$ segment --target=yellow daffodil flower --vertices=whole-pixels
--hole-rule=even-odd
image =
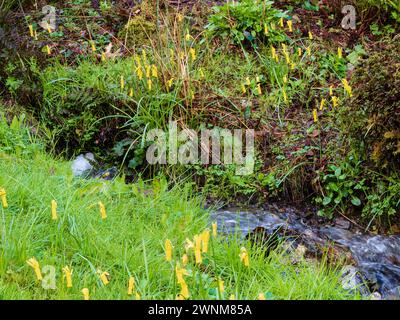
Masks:
[[[90,299],[89,294],[89,289],[87,288],[83,288],[81,291],[83,295],[84,299],[84,300],[88,300]]]
[[[259,82],[257,85],[257,91],[260,96],[262,93],[261,87]]]
[[[168,80],[167,83],[167,89],[169,90],[172,86],[174,79],[175,78],[172,78]]]
[[[137,67],[136,72],[139,79],[140,81],[143,77],[143,72],[141,68],[142,67]]]
[[[4,188],[0,188],[0,199],[1,197],[2,206],[4,209],[8,208],[7,196],[6,192]]]
[[[207,253],[208,249],[208,247],[210,236],[210,230],[206,229],[206,231],[205,229],[201,235],[202,239],[202,253]]]
[[[217,222],[213,222],[212,225],[212,234],[214,238],[217,237]]]
[[[268,35],[269,31],[267,24],[264,24],[264,34],[267,35]]]
[[[104,271],[105,272],[101,272],[100,274],[100,278],[102,282],[104,285],[108,285],[109,283],[109,273]]]
[[[158,71],[156,66],[154,65],[151,66],[152,70],[152,75],[154,78],[158,78]]]
[[[243,262],[246,267],[249,267],[249,256],[247,251],[245,247],[243,247],[240,249],[240,253],[239,255],[241,262]]]
[[[166,241],[165,239],[165,255],[166,261],[171,261],[172,259],[172,253],[173,247],[171,242],[168,238]]]
[[[234,294],[232,294],[229,296],[229,300],[236,300],[236,298]]]
[[[49,46],[50,45],[46,45],[46,51],[49,56],[51,54],[51,50]]]
[[[330,84],[329,91],[330,96],[334,95],[333,94],[333,86],[331,85]]]
[[[347,80],[348,79],[342,79],[342,82],[344,86],[345,91],[346,91],[350,98],[351,96],[352,98],[352,89]]]
[[[200,264],[202,263],[201,248],[202,239],[200,235],[196,235],[194,236],[195,248],[195,262],[196,264]]]
[[[311,31],[309,31],[308,34],[309,39],[312,40],[313,40],[313,35]]]
[[[92,52],[96,52],[97,48],[96,50],[95,44],[92,40],[91,42],[91,46]]]
[[[289,20],[288,19],[287,24],[289,32],[293,32],[292,26],[292,22],[293,21]]]
[[[281,27],[284,27],[284,19],[282,18],[280,18],[279,23]]]
[[[313,109],[313,118],[315,123],[318,122],[318,118],[317,109]]]
[[[322,111],[325,105],[326,100],[324,99],[322,99],[320,103],[320,105],[319,110]]]
[[[246,85],[250,86],[251,82],[250,83],[250,78],[248,77],[246,77]]]
[[[301,57],[302,55],[302,50],[299,46],[298,51],[298,56]]]
[[[183,298],[187,299],[189,296],[189,290],[187,285],[186,282],[184,282],[180,284],[181,286],[181,290],[180,294],[181,294]]]
[[[246,89],[244,84],[241,84],[241,89],[242,93],[246,93]]]
[[[130,88],[129,93],[129,97],[133,97],[134,91],[133,93],[133,88]]]
[[[311,48],[309,47],[307,47],[306,50],[308,56],[311,56]]]
[[[148,65],[145,66],[146,72],[146,78],[150,78],[151,72],[151,67]]]
[[[33,39],[34,35],[33,26],[31,25],[29,25],[29,29],[30,35]]]
[[[42,276],[39,262],[33,257],[26,261],[29,266],[33,268],[36,276],[37,280],[41,281],[43,278]]]
[[[98,203],[101,217],[103,220],[107,218],[106,210],[104,205],[100,200]]]
[[[141,300],[141,296],[137,291],[135,294],[135,299],[137,300]]]
[[[258,300],[266,300],[264,293],[259,293],[258,298]]]
[[[338,47],[338,56],[340,60],[343,56],[343,49],[340,47]]]
[[[134,277],[130,277],[128,283],[128,295],[132,295],[135,289],[135,281]]]
[[[150,79],[147,80],[148,88],[149,91],[152,90],[152,80]]]
[[[282,92],[285,104],[286,103],[288,102],[288,98],[286,92],[284,88],[282,88]]]
[[[66,280],[66,284],[67,288],[72,288],[72,274],[73,270],[68,267],[70,266],[65,266],[62,270],[65,275]]]
[[[333,96],[331,97],[333,105],[334,108],[338,106],[338,98],[335,96]]]
[[[51,203],[51,212],[52,220],[57,220],[58,216],[57,218],[57,202],[54,200],[52,200]]]
[[[190,48],[189,51],[189,53],[191,57],[191,58],[193,62],[196,58],[196,53],[194,48]]]

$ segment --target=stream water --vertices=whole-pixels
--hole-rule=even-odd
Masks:
[[[352,227],[350,223],[343,219],[331,224],[319,223],[311,215],[292,208],[281,209],[270,205],[267,209],[244,209],[233,208],[218,210],[212,213],[211,219],[218,222],[218,228],[219,232],[227,233],[240,232],[242,236],[246,237],[260,231],[269,237],[278,237],[288,240],[295,246],[301,245],[306,248],[309,256],[317,256],[328,247],[333,248],[335,254],[344,256],[347,265],[343,268],[343,280],[342,284],[345,288],[359,291],[366,296],[374,292],[376,296],[386,299],[400,299],[400,236],[370,235]]]

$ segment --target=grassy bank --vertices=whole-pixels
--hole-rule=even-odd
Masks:
[[[219,298],[256,299],[261,294],[270,299],[333,299],[354,298],[340,288],[338,272],[319,263],[302,260],[295,264],[290,263],[291,257],[277,250],[266,257],[261,248],[235,237],[227,238],[219,233],[215,234],[207,211],[203,210],[201,200],[191,194],[191,185],[179,185],[172,188],[161,178],[145,183],[126,185],[121,177],[113,181],[77,179],[72,176],[71,163],[55,159],[43,153],[40,144],[32,142],[25,129],[15,123],[11,129],[3,121],[1,126],[8,134],[0,143],[0,188],[4,189],[0,211],[0,299],[83,299],[82,288],[88,288],[91,299],[174,299],[182,293],[191,299],[212,299]],[[26,262],[32,257],[39,263],[43,279],[39,281],[34,267]],[[72,287],[68,288],[65,267],[72,270]],[[131,276],[135,283],[132,295],[128,295],[128,284]],[[182,292],[183,285],[178,273],[182,273],[189,292]],[[171,259],[167,258],[167,238],[172,245]],[[201,241],[196,244],[196,235],[201,235]],[[101,211],[99,202],[103,203],[105,211]],[[104,278],[104,272],[108,273],[108,282]],[[51,282],[53,271],[55,282]]]

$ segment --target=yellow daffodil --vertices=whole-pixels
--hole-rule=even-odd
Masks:
[[[51,34],[52,32],[50,25],[48,25],[47,28],[48,33]]]
[[[141,68],[142,67],[137,67],[136,71],[137,75],[140,80],[143,78],[143,72]]]
[[[232,294],[229,296],[229,300],[236,300],[236,298],[234,294]]]
[[[52,200],[51,203],[51,212],[52,220],[57,220],[57,202],[54,200]]]
[[[34,30],[34,39],[37,40],[38,40],[37,32],[38,31]]]
[[[260,96],[262,93],[261,87],[259,82],[257,85],[257,91]]]
[[[34,36],[34,32],[33,27],[32,25],[29,25],[29,29],[30,35],[33,39]]]
[[[91,46],[92,52],[96,52],[96,50],[97,50],[94,42],[92,40],[91,42]]]
[[[147,81],[148,86],[148,90],[152,90],[152,81],[153,80],[149,79]]]
[[[306,50],[308,56],[311,56],[311,48],[309,47],[307,47]]]
[[[136,55],[135,55],[134,59],[135,59],[137,66],[137,67],[141,67],[141,61],[140,56]]]
[[[174,80],[174,78],[172,78],[167,81],[167,86],[168,90],[171,88]]]
[[[135,299],[137,300],[141,300],[141,296],[137,291],[135,294]]]
[[[246,77],[246,85],[250,86],[251,82],[250,83],[250,78],[248,77]]]
[[[184,277],[186,275],[188,275],[188,273],[186,269],[182,268],[181,268],[177,265],[175,269],[176,270],[176,274],[177,282],[178,283],[180,284],[185,282]]]
[[[165,255],[166,261],[171,261],[172,259],[172,253],[173,247],[171,242],[168,238],[166,241],[165,239]]]
[[[7,196],[6,192],[4,188],[0,188],[0,199],[1,197],[2,206],[4,209],[8,208]]]
[[[326,101],[325,99],[322,99],[320,103],[320,105],[319,110],[322,111],[325,105]]]
[[[36,276],[37,280],[40,280],[39,281],[43,279],[41,272],[40,265],[38,261],[33,257],[26,261],[29,266],[33,268]]]
[[[286,92],[284,88],[282,88],[282,92],[284,101],[286,104],[288,102],[288,98]]]
[[[180,284],[181,286],[181,290],[180,294],[181,294],[183,298],[187,299],[189,296],[189,290],[187,285],[186,282],[184,282]]]
[[[249,256],[247,251],[245,247],[243,247],[240,249],[240,253],[239,255],[241,262],[243,262],[246,267],[249,267]]]
[[[244,84],[241,84],[241,89],[242,93],[246,93],[246,89]]]
[[[290,65],[290,69],[293,70],[295,69],[296,65],[295,63],[291,62]]]
[[[134,91],[133,93],[133,88],[130,88],[129,93],[129,97],[133,97]]]
[[[132,295],[135,289],[135,281],[134,277],[130,277],[128,283],[128,295]]]
[[[302,49],[299,47],[297,51],[298,51],[298,56],[301,57],[302,55]]]
[[[280,18],[279,23],[281,27],[284,27],[284,19],[282,18]]]
[[[151,66],[152,70],[152,75],[154,78],[158,78],[158,71],[156,66],[154,65]]]
[[[46,45],[46,51],[49,56],[51,54],[51,50],[49,46],[50,45]]]
[[[288,19],[287,24],[289,32],[293,32],[292,26],[292,22],[293,21],[289,20]]]
[[[264,34],[267,35],[268,35],[269,31],[267,24],[264,24]]]
[[[107,218],[106,210],[104,204],[100,201],[99,200],[98,204],[100,212],[101,217],[103,220]]]
[[[333,94],[333,87],[334,86],[330,85],[329,90],[329,95],[332,96]]]
[[[208,247],[210,236],[210,230],[207,229],[203,231],[201,235],[202,239],[202,253],[207,253],[208,249]]]
[[[193,38],[188,32],[185,36],[185,40],[188,41],[192,40]]]
[[[66,284],[67,288],[72,288],[72,274],[73,270],[68,267],[70,266],[65,266],[62,270],[65,276],[66,280]]]
[[[145,66],[146,72],[146,78],[150,78],[151,74],[151,67],[148,65]]]
[[[191,57],[191,58],[193,62],[196,58],[196,52],[194,48],[190,48],[189,51],[189,53]]]
[[[331,97],[333,105],[334,108],[338,106],[338,98],[335,96],[333,96]]]
[[[259,83],[260,81],[260,77],[258,75],[256,78],[256,83]]]
[[[283,82],[286,83],[287,83],[287,77],[285,74],[283,77]]]
[[[109,283],[109,273],[104,271],[105,272],[100,272],[100,278],[102,282],[104,285],[108,285]]]
[[[106,61],[106,56],[105,52],[102,52],[101,55],[101,61],[104,62]]]
[[[343,49],[340,47],[338,47],[338,56],[340,60],[343,56]]]
[[[147,55],[145,50],[142,50],[142,60],[145,66],[147,63]]]
[[[84,299],[84,300],[88,300],[90,299],[89,294],[89,289],[87,288],[83,288],[81,291],[83,295]]]
[[[259,293],[258,298],[258,300],[266,300],[264,293]]]
[[[347,80],[348,79],[342,79],[342,82],[344,86],[345,91],[346,91],[350,98],[351,96],[352,98],[352,89]]]
[[[196,235],[194,236],[195,248],[195,263],[197,264],[201,264],[202,262],[201,247],[202,239],[200,235]]]
[[[183,16],[180,12],[179,14],[178,12],[177,17],[178,22],[182,22],[183,20]]]
[[[279,61],[278,54],[277,56],[276,50],[272,45],[271,48],[271,54],[273,59],[277,62]]]
[[[311,31],[309,31],[308,34],[309,39],[312,40],[313,40],[313,35]]]
[[[212,234],[214,238],[217,237],[217,222],[213,222],[212,225]]]
[[[318,118],[317,109],[313,109],[313,118],[315,123],[318,122]]]
[[[205,77],[205,75],[202,68],[199,68],[200,79],[204,79]]]

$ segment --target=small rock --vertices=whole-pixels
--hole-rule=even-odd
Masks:
[[[377,292],[373,292],[370,296],[370,300],[382,300],[382,298],[381,294]]]
[[[96,160],[94,160],[94,155],[91,153],[86,153],[85,155],[81,154],[73,161],[72,165],[72,169],[74,176],[87,176],[93,168],[93,167],[92,163]]]
[[[342,272],[342,279],[341,284],[343,289],[351,291],[357,291],[361,293],[361,295],[365,296],[369,296],[370,292],[366,285],[364,280],[359,271],[356,267],[348,265],[348,266],[343,267]]]
[[[350,229],[351,225],[351,223],[347,220],[341,218],[337,218],[336,220],[335,218],[335,226],[342,229],[346,229],[346,230]]]

